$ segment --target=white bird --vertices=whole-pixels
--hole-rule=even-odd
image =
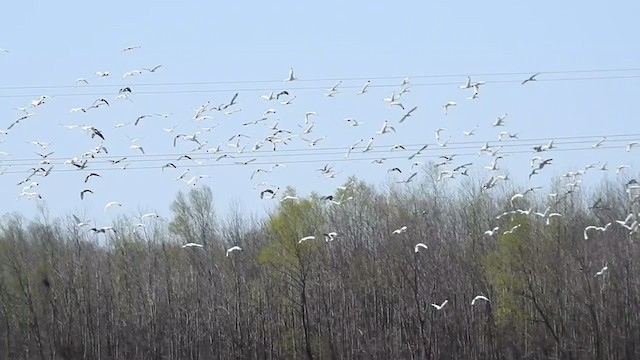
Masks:
[[[472,300],[471,305],[473,306],[477,300],[483,300],[489,302],[489,299],[487,297],[480,295],[477,296]]]
[[[466,79],[465,84],[458,87],[461,89],[468,89],[472,87],[471,84],[471,80],[470,76],[467,76]]]
[[[26,191],[31,189],[39,185],[37,182],[31,182],[31,183],[23,187],[22,192],[26,192]]]
[[[505,126],[503,125],[507,116],[506,112],[505,114],[502,115],[497,117],[496,121],[492,123],[492,126],[496,127],[501,126]]]
[[[515,200],[519,198],[523,198],[524,196],[524,194],[518,193],[514,195],[513,195],[510,200],[511,207],[515,207],[514,202]]]
[[[363,153],[366,152],[370,151],[372,148],[372,143],[374,142],[374,138],[371,138],[368,142],[364,150],[362,151]]]
[[[477,124],[476,127],[469,131],[463,131],[463,134],[466,136],[471,136],[475,135],[475,132],[478,128]]]
[[[142,220],[146,219],[144,218],[152,217],[159,218],[159,215],[153,212],[152,213],[148,213],[144,214],[139,218]]]
[[[437,309],[435,310],[440,310],[448,303],[448,299],[446,300],[441,304],[440,305],[436,304],[430,304],[435,308]]]
[[[239,246],[234,246],[226,250],[226,257],[229,257],[229,254],[234,251],[242,251],[243,249]]]
[[[601,147],[604,142],[606,141],[606,137],[604,137],[596,143],[592,145],[592,148],[596,148]]]
[[[332,242],[337,236],[337,232],[330,232],[328,233],[324,233],[325,242]]]
[[[381,130],[376,132],[376,134],[382,135],[391,131],[396,132],[395,128],[389,124],[387,120],[385,120],[381,129]]]
[[[135,69],[134,70],[127,72],[124,73],[122,78],[124,79],[128,77],[134,76],[135,75],[143,73],[139,70]]]
[[[361,90],[355,95],[360,95],[366,93],[371,82],[372,81],[368,80],[367,81]]]
[[[356,119],[352,118],[347,118],[344,120],[352,125],[350,126],[358,126],[364,124],[364,122],[358,122]]]
[[[392,234],[400,234],[406,232],[407,228],[407,226],[402,226],[402,227],[393,231]]]
[[[98,71],[97,70],[96,75],[100,77],[105,77],[109,76],[109,72],[107,71]]]
[[[622,165],[618,166],[616,170],[616,174],[618,174],[622,173],[622,170],[628,168],[630,168],[630,165]]]
[[[288,77],[283,81],[291,81],[299,79],[295,77],[294,76],[294,72],[293,68],[290,68],[289,70]]]
[[[272,91],[267,95],[261,95],[261,98],[266,101],[274,100],[276,98],[273,91]]]
[[[452,106],[456,106],[457,104],[457,103],[453,101],[449,101],[443,105],[444,114],[447,115],[448,113],[448,108]]]
[[[633,147],[636,146],[640,145],[640,142],[634,141],[627,143],[626,151],[629,152],[630,152]]]
[[[606,264],[602,269],[595,274],[594,277],[605,275],[603,274],[608,270],[608,266]]]
[[[192,242],[188,243],[187,243],[181,246],[182,248],[197,247],[202,248],[203,246],[203,245],[195,243],[190,243]]]
[[[413,112],[417,109],[417,106],[415,106],[407,112],[400,120],[399,123],[400,123],[404,122],[407,118],[411,116]]]
[[[440,140],[440,135],[442,131],[447,131],[447,128],[438,128],[435,132],[435,136],[436,140]]]
[[[283,202],[289,200],[299,200],[299,198],[295,196],[285,195],[287,196],[285,196],[279,201]]]
[[[305,124],[308,124],[311,116],[315,116],[319,115],[317,113],[312,111],[307,111],[309,112],[305,112],[304,117],[305,115]]]
[[[294,96],[289,99],[285,101],[279,103],[282,105],[290,105],[293,101],[294,100],[296,99],[296,96]],[[239,111],[239,110],[240,109],[236,110]],[[227,114],[226,112],[225,114]]]
[[[135,145],[135,144],[130,146],[130,149],[135,149],[140,150],[142,154],[145,154],[143,147],[139,145]]]
[[[415,253],[418,253],[420,248],[428,249],[427,245],[426,245],[423,243],[419,243],[415,245],[414,250]]]
[[[492,229],[493,230],[488,230],[483,233],[486,235],[492,236],[496,233],[495,232],[499,230],[499,227],[497,226]]]
[[[315,236],[308,236],[301,238],[298,243],[301,243],[308,240],[314,240],[315,238]]]
[[[19,197],[25,197],[30,200],[30,199],[35,198],[42,199],[42,196],[37,192],[24,192],[24,191],[19,194]]]
[[[588,239],[588,233],[587,235],[588,230],[594,230],[603,232],[606,231],[611,224],[611,221],[604,226],[605,227],[600,227],[591,225],[586,227],[583,233],[585,241],[586,240]]]
[[[350,146],[346,154],[345,153],[345,158],[346,158],[350,155],[351,151],[355,149],[358,145],[364,141],[365,140],[361,139],[357,141],[352,145]]]
[[[479,86],[475,85],[476,86],[473,86],[474,91],[472,95],[466,98],[468,100],[473,100],[478,98],[479,96]]]
[[[190,185],[194,185],[195,186],[197,184],[198,180],[205,178],[210,178],[210,176],[208,175],[198,175],[194,176],[186,182],[186,183]]]
[[[115,201],[111,202],[110,202],[105,205],[104,210],[106,213],[107,209],[108,209],[113,206],[119,206],[119,207],[123,206],[119,203]]]

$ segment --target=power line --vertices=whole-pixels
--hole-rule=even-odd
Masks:
[[[376,145],[368,152],[375,153],[395,152],[399,153],[406,152],[414,152],[426,145],[430,146],[422,152],[440,151],[451,153],[450,152],[458,150],[477,149],[486,144],[490,146],[500,146],[504,148],[539,146],[552,140],[556,146],[593,143],[597,139],[605,139],[606,143],[613,143],[626,142],[633,139],[640,139],[640,133],[625,134],[589,135],[520,139],[514,139],[502,141],[491,141],[477,140],[450,142],[444,147],[432,142],[408,144],[396,144]],[[113,160],[127,158],[128,162],[171,161],[177,161],[176,158],[187,155],[193,159],[210,159],[224,155],[237,155],[232,157],[238,159],[290,157],[332,155],[344,155],[351,145],[332,147],[286,148],[281,148],[276,151],[246,152],[241,152],[229,150],[224,150],[213,152],[184,152],[153,154],[123,154],[102,156],[92,159],[91,163],[107,163]],[[40,162],[43,158],[31,158],[3,159],[0,163],[12,163],[11,166],[29,165],[34,162]],[[52,162],[69,160],[69,157],[52,157],[46,159]],[[390,150],[397,145],[402,145],[405,149]],[[358,150],[353,150],[354,155],[362,152]],[[364,143],[360,143],[359,147],[364,147]],[[28,164],[16,164],[16,163],[28,162]]]
[[[407,160],[407,155],[403,156],[371,157],[357,157],[345,158],[342,156],[338,158],[305,159],[293,160],[282,160],[277,163],[282,164],[321,163],[342,162],[384,160],[382,161],[403,159]],[[127,167],[134,162],[147,162],[146,158],[127,163],[124,169],[120,167],[75,169],[73,168],[51,170],[51,172],[61,172],[78,171],[82,170],[94,172],[99,171],[138,170],[160,169],[160,165],[150,166]],[[200,163],[186,165],[183,167],[210,167],[247,166],[274,165],[274,161],[256,161],[258,162],[242,163],[244,162],[206,164]],[[594,150],[592,146],[587,147],[561,148],[554,148],[543,152],[554,153],[571,151]],[[521,150],[501,151],[498,155],[508,156],[516,154],[532,154],[532,150]],[[414,159],[442,158],[441,153],[435,154],[429,154],[422,153],[415,155]],[[454,155],[458,157],[477,156],[481,154],[477,152],[469,153],[455,153]],[[9,170],[7,169],[2,173],[9,174],[23,174],[29,171]],[[597,149],[624,149],[626,146],[602,146]],[[343,155],[343,152],[334,154],[318,154],[321,155]],[[445,154],[451,154],[451,152],[445,152],[444,149],[439,149]],[[160,160],[149,160],[152,161],[162,161]]]
[[[368,157],[364,158],[346,158],[325,159],[303,160],[286,160],[278,163],[283,164],[323,163],[340,162],[369,161],[380,160],[380,157]],[[125,169],[112,167],[108,168],[75,169],[71,168],[51,170],[52,173],[65,172],[79,172],[84,170],[86,172],[94,172],[136,170],[158,170],[159,166],[140,166],[138,167],[128,167]],[[190,164],[188,168],[202,168],[225,167],[233,166],[240,167],[252,165],[252,166],[261,165],[273,165],[273,162],[253,162],[249,164],[226,163],[206,164]],[[593,150],[593,147],[578,147],[576,148],[570,148],[554,149],[546,151],[551,153],[566,152],[589,150]],[[531,150],[517,150],[513,151],[500,153],[503,155],[509,155],[531,153]],[[430,158],[439,158],[439,155],[430,155],[420,154],[415,157],[421,159]],[[384,157],[384,161],[402,159],[406,159],[405,156]],[[455,155],[459,157],[474,156],[478,156],[478,153],[462,153]],[[7,174],[24,174],[24,171],[19,171],[15,170],[11,171],[7,170],[2,173]],[[622,149],[625,147],[603,146],[599,149]]]
[[[177,90],[155,91],[144,91],[131,93],[137,95],[183,94],[204,93],[249,92],[254,92],[273,91],[273,88],[246,88],[242,89],[234,88],[217,88],[213,89],[199,89]],[[539,82],[587,81],[623,79],[633,79],[640,78],[640,75],[622,75],[620,76],[582,77],[573,77],[542,79],[536,79]],[[47,96],[52,97],[91,96],[107,96],[114,95],[115,92],[97,92],[93,93],[54,93]],[[437,83],[412,83],[411,87],[442,86],[460,85],[460,82],[439,82]],[[35,98],[43,94],[3,94],[0,98]],[[289,91],[327,90],[325,86],[310,86],[306,87],[300,87],[288,88]],[[497,84],[516,83],[520,84],[522,80],[487,80],[484,84]],[[368,88],[383,88],[398,87],[398,84],[372,84]],[[362,85],[346,85],[339,87],[343,89],[360,89]],[[119,87],[115,85],[111,87]]]
[[[18,86],[1,86],[0,90],[52,89],[79,88],[90,88],[113,87],[134,86],[138,87],[157,86],[184,86],[207,85],[256,84],[264,84],[269,83],[282,84],[283,80],[275,80],[257,79],[255,80],[204,81],[183,82],[143,83],[133,84],[129,83],[113,84],[91,84],[79,86],[75,85],[40,85]],[[505,76],[528,75],[535,73],[537,71],[522,72],[503,72],[443,74],[408,75],[400,76],[382,76],[331,78],[296,79],[297,82],[353,81],[370,80],[385,80],[402,79],[406,77],[413,79],[444,78],[461,78],[467,76]],[[576,74],[599,73],[622,72],[633,72],[640,71],[640,68],[608,68],[606,69],[566,70],[541,71],[539,75],[550,74]]]

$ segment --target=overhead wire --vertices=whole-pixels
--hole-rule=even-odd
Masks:
[[[577,135],[549,137],[527,138],[521,138],[505,140],[472,140],[448,142],[446,147],[440,147],[437,142],[431,142],[403,144],[394,144],[376,145],[372,152],[378,148],[390,148],[397,145],[402,145],[408,152],[413,148],[418,149],[426,145],[430,146],[424,152],[440,148],[441,149],[456,150],[474,148],[487,144],[491,145],[512,146],[535,146],[553,140],[556,145],[586,143],[592,141],[587,139],[603,139],[607,142],[617,142],[635,139],[640,140],[640,133],[615,133],[611,134]],[[96,158],[105,161],[125,157],[134,159],[155,157],[166,158],[172,158],[184,155],[195,156],[211,156],[225,154],[238,154],[247,157],[256,157],[295,156],[290,153],[302,153],[297,156],[303,156],[308,153],[328,151],[346,151],[351,145],[324,147],[290,148],[283,147],[275,151],[248,151],[240,153],[238,151],[224,150],[209,153],[205,152],[180,152],[153,154],[127,154],[107,155]],[[0,165],[4,162],[19,162],[40,161],[43,157],[34,157],[30,158],[8,158],[0,159]],[[47,157],[48,160],[68,160],[68,157]],[[575,140],[570,143],[565,140]]]
[[[166,94],[175,95],[180,94],[211,93],[254,92],[273,91],[273,88],[261,87],[240,88],[236,87],[225,87],[223,88],[193,89],[175,90],[133,91],[127,95],[157,95]],[[605,76],[578,77],[536,78],[536,82],[588,81],[601,80],[628,79],[635,79],[640,78],[640,74],[635,75]],[[53,93],[47,95],[50,97],[95,96],[103,96],[118,95],[114,92],[103,92]],[[461,82],[434,82],[430,83],[411,83],[411,87],[446,86],[457,85]],[[288,91],[298,91],[327,90],[326,86],[295,86],[291,87],[287,87]],[[32,98],[42,96],[42,94],[28,93],[30,94],[0,94],[0,98]],[[486,80],[483,85],[490,84],[522,83],[522,80],[516,79],[510,80]],[[368,88],[387,88],[400,86],[397,84],[371,84]],[[341,85],[339,89],[360,89],[363,85]],[[118,88],[126,85],[108,85],[108,87]],[[138,86],[134,84],[130,84],[125,86],[133,87]]]
[[[338,158],[304,159],[278,161],[277,164],[331,163],[336,162],[390,160],[408,159],[407,155],[402,156],[370,157],[355,157],[345,158],[344,152],[328,154],[318,154],[327,156],[334,155],[343,155]],[[572,151],[618,149],[625,149],[627,145],[621,146],[609,146],[603,145],[597,148],[590,146],[586,147],[560,148],[555,147],[551,149],[539,152],[535,152],[529,149],[500,151],[497,155],[508,156],[516,154],[526,154],[559,153]],[[89,167],[82,169],[75,168],[57,169],[52,169],[52,172],[70,172],[83,170],[91,172],[104,171],[140,170],[161,169],[160,165],[152,166],[138,166],[122,168],[123,167]],[[238,167],[247,166],[274,165],[274,161],[263,161],[223,163],[199,163],[180,166],[184,168],[198,167],[209,168],[234,166]],[[457,157],[480,156],[482,152],[453,153],[441,147],[440,152],[436,154],[414,153],[414,159],[442,158],[443,154],[454,155]],[[32,162],[31,164],[12,164],[0,173],[5,174],[15,174],[29,172],[24,170],[8,170],[14,166],[34,166]],[[170,159],[140,159],[124,163],[127,165],[135,163],[152,161],[156,161],[160,163],[171,162]],[[578,145],[584,143],[584,141],[578,141],[569,143],[559,143],[556,145],[562,145],[573,144]],[[379,150],[375,152],[394,153],[389,150]],[[103,164],[109,161],[102,161]],[[46,164],[50,166],[53,164]]]
[[[297,82],[353,81],[368,80],[388,80],[408,78],[413,79],[444,78],[458,78],[468,76],[506,76],[527,75],[535,73],[537,71],[519,71],[517,72],[490,72],[439,74],[405,75],[393,76],[371,76],[349,77],[335,77],[300,79],[294,80]],[[271,83],[282,84],[283,80],[254,79],[252,80],[222,80],[178,82],[138,83],[133,85],[138,87],[157,86],[184,86],[217,85],[256,84]],[[0,91],[7,90],[50,89],[79,88],[93,88],[123,86],[132,86],[131,82],[116,84],[86,84],[81,86],[75,85],[56,85],[0,86]],[[604,69],[560,70],[538,71],[539,75],[550,74],[577,74],[600,73],[623,72],[635,72],[640,71],[640,68],[602,68]]]

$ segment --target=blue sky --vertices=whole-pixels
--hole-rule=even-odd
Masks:
[[[519,184],[546,185],[550,178],[595,162],[609,162],[610,172],[591,172],[584,180],[615,177],[615,166],[625,163],[633,165],[630,174],[637,174],[637,154],[623,150],[626,143],[640,137],[609,137],[601,150],[565,151],[573,147],[588,147],[604,135],[635,134],[638,71],[570,73],[577,70],[639,69],[640,45],[635,38],[635,20],[640,4],[631,0],[605,3],[568,1],[508,2],[423,2],[415,1],[351,3],[328,0],[323,2],[193,2],[157,1],[150,5],[118,0],[103,4],[88,2],[65,6],[50,2],[11,2],[5,5],[5,17],[0,25],[0,46],[10,53],[0,53],[0,130],[22,115],[13,108],[25,106],[40,95],[49,95],[46,103],[31,110],[34,114],[0,137],[0,150],[11,155],[0,155],[1,212],[18,211],[30,217],[36,210],[36,201],[18,198],[23,186],[34,180],[40,184],[29,191],[38,191],[52,214],[83,213],[102,222],[113,216],[153,210],[168,216],[168,205],[178,190],[188,191],[191,185],[174,180],[187,167],[190,175],[206,174],[212,177],[200,180],[213,188],[218,210],[223,214],[231,201],[239,201],[247,211],[261,213],[276,202],[259,199],[259,190],[254,188],[261,180],[282,188],[293,184],[303,196],[311,191],[330,194],[351,174],[377,184],[406,178],[411,162],[405,159],[390,159],[382,165],[371,165],[371,158],[411,155],[386,151],[394,144],[431,144],[422,161],[437,160],[433,156],[458,153],[476,153],[484,141],[496,142],[499,131],[518,133],[520,138],[502,152],[531,149],[526,139],[580,138],[557,141],[559,150],[541,155],[554,158],[554,164],[527,183],[531,153],[513,154],[500,163]],[[239,153],[225,144],[233,134],[243,133],[252,137],[240,143],[249,147],[273,132],[266,126],[274,123],[299,135],[275,153],[266,146],[255,153]],[[58,124],[90,124],[104,132],[109,153],[92,159],[84,172],[62,162],[101,144],[78,129],[68,130]],[[212,111],[213,120],[193,121],[194,110],[208,101],[215,105],[228,101],[238,91],[237,107],[243,110],[228,116]],[[176,133],[192,134],[198,130],[200,140],[208,143],[196,157],[209,160],[201,166],[189,161],[175,161],[180,154],[188,154],[197,144],[180,141],[174,149],[172,142]],[[53,173],[16,186],[38,162],[35,152],[55,152]],[[419,106],[411,118],[398,125],[404,111],[384,102],[408,75],[412,88],[400,99],[406,108]],[[306,111],[318,112],[309,139],[326,138],[313,148],[300,139]],[[374,138],[374,152],[362,154],[359,147],[346,162],[342,154],[356,140]],[[486,81],[477,100],[466,100],[471,91],[458,89],[469,73],[474,81]],[[490,157],[460,156],[456,164],[472,160],[475,172],[484,177]],[[286,89],[295,99],[287,107],[259,96]],[[90,106],[96,98],[109,99],[111,106],[70,114],[70,108]],[[204,152],[218,144],[237,159],[215,161],[217,155]],[[124,72],[160,64],[160,70],[122,79]],[[436,146],[434,130],[445,126],[442,141],[451,136],[449,149]],[[287,166],[249,179],[254,170],[278,162]],[[123,156],[134,161],[123,171],[105,161]],[[339,172],[333,179],[324,179],[316,170],[328,164]],[[240,124],[259,119],[269,107],[277,110],[262,124],[246,126]],[[342,78],[341,94],[329,99],[323,93]],[[113,100],[124,85],[132,88],[131,101]],[[152,117],[132,126],[138,115],[173,112],[169,118]],[[375,135],[386,119],[398,132]],[[504,129],[490,126],[497,116],[508,113]],[[519,82],[537,71],[540,81],[521,86]],[[141,157],[128,138],[136,138],[148,156]],[[103,176],[84,184],[84,177],[93,169]],[[118,200],[124,206],[104,212],[105,203]],[[445,117],[441,106],[448,101],[458,102]],[[372,81],[368,93],[356,97],[367,78]],[[299,81],[283,82],[292,66]],[[365,124],[352,128],[343,119],[352,117]],[[159,166],[172,160],[179,168],[161,171]],[[79,192],[87,187],[95,192],[81,202]],[[387,169],[397,166],[404,170],[402,175],[388,175]],[[462,132],[479,125],[475,137],[465,137]],[[73,86],[77,78],[86,78],[91,85]],[[43,150],[28,141],[52,142]],[[598,80],[571,80],[567,78],[618,77]],[[110,77],[98,78],[96,71],[110,71]],[[140,45],[139,49],[122,53],[123,47]],[[256,157],[255,164],[233,165]],[[162,131],[176,124],[175,133]],[[131,123],[116,129],[118,123]]]

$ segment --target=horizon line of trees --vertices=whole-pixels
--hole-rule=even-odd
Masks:
[[[378,188],[352,178],[333,195],[339,205],[314,194],[305,198],[283,201],[265,217],[246,216],[238,204],[223,219],[216,215],[213,191],[205,186],[178,193],[171,206],[173,217],[167,222],[149,217],[141,227],[133,219],[121,217],[113,224],[115,230],[97,234],[68,217],[51,219],[46,213],[30,221],[17,214],[6,214],[0,222],[0,359],[496,359],[590,359],[640,359],[640,256],[636,218],[640,210],[634,181],[606,180],[591,190],[568,188],[562,178],[553,182],[554,196],[536,191],[512,199],[524,190],[505,180],[487,191],[478,179],[468,178],[456,189],[429,173],[415,183]],[[237,245],[243,249],[227,255],[226,249]],[[480,294],[490,301],[470,302]],[[329,231],[338,233],[334,240],[324,237]],[[287,188],[284,195],[296,196],[295,189]],[[203,247],[181,247],[190,242]]]

